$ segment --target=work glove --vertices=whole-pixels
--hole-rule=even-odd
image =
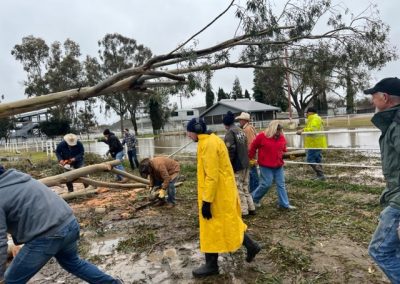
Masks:
[[[203,200],[202,207],[202,214],[203,218],[207,219],[208,220],[212,218],[211,209],[211,203],[204,201]]]
[[[249,162],[250,167],[253,167],[257,165],[257,160],[253,159],[252,158]]]
[[[158,195],[158,197],[162,199],[165,198],[166,194],[166,193],[165,189],[160,189]]]

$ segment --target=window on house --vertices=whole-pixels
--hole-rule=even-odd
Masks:
[[[194,111],[187,111],[187,116],[193,116],[194,115]]]
[[[178,112],[172,112],[171,115],[171,117],[175,117],[179,115]]]

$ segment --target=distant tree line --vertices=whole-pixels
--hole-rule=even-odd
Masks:
[[[244,6],[236,5],[234,0],[217,19],[233,7],[237,8],[234,16],[240,19],[239,35],[210,47],[196,50],[192,39],[204,29],[167,54],[154,56],[149,48],[138,43],[134,39],[118,34],[106,34],[98,43],[98,56],[81,55],[79,44],[70,39],[60,42],[46,43],[43,39],[31,36],[24,37],[21,43],[14,46],[11,53],[22,65],[26,73],[25,94],[29,97],[39,97],[51,94],[57,98],[50,102],[35,101],[34,105],[22,109],[29,110],[50,107],[53,121],[67,121],[74,131],[86,131],[96,124],[94,110],[97,105],[105,116],[113,110],[120,118],[122,131],[124,118],[130,118],[137,133],[136,117],[142,112],[148,113],[152,121],[154,133],[162,129],[172,108],[168,101],[169,96],[180,93],[189,98],[195,90],[205,93],[207,107],[224,98],[236,99],[253,97],[257,101],[281,107],[285,111],[288,107],[287,93],[291,98],[291,103],[301,117],[308,106],[313,105],[322,110],[327,108],[330,96],[344,92],[345,105],[349,113],[354,112],[355,94],[367,84],[371,70],[378,70],[388,62],[397,58],[396,49],[389,44],[388,35],[389,27],[380,20],[375,6],[368,7],[363,14],[354,16],[349,11],[324,0],[296,1],[286,5],[282,11],[274,11],[267,0],[248,0]],[[252,94],[242,88],[238,78],[234,79],[231,92],[227,93],[221,88],[213,89],[211,83],[212,73],[224,68],[252,68],[254,72]],[[241,46],[240,56],[234,57],[230,52],[231,48]],[[0,117],[7,115],[8,111],[0,107]]]

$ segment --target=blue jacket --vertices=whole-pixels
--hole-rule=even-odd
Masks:
[[[58,161],[63,160],[67,160],[73,158],[75,158],[75,163],[74,161],[73,166],[78,166],[78,167],[82,166],[82,165],[84,161],[84,149],[83,144],[79,141],[77,141],[77,145],[73,146],[69,146],[64,140],[60,143],[59,143],[56,149],[56,154]]]

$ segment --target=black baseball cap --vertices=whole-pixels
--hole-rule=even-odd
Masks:
[[[390,78],[385,78],[380,81],[372,88],[364,90],[364,94],[373,94],[379,92],[387,93],[388,94],[394,96],[400,96],[400,79],[396,77],[388,77]]]
[[[306,111],[306,113],[310,112],[315,113],[317,113],[317,110],[313,107],[309,107]]]

